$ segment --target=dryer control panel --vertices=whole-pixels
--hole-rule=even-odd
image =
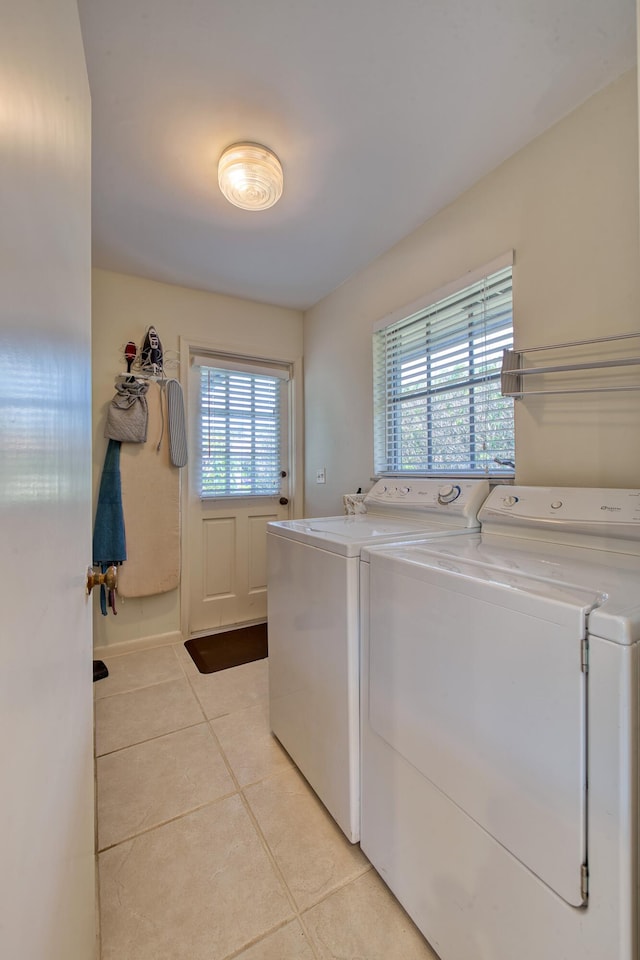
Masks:
[[[493,489],[480,511],[479,517],[484,532],[507,532],[514,537],[519,535],[518,528],[522,528],[522,535],[538,537],[545,540],[555,539],[556,535],[564,532],[580,537],[601,538],[616,538],[640,541],[640,490],[632,489],[517,486],[500,486]]]

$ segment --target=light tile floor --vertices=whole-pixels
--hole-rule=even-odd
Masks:
[[[200,674],[182,644],[106,658],[110,677],[95,683],[96,749],[101,951],[102,960],[369,960],[438,960],[433,952],[360,851],[347,840],[269,731],[267,659],[210,675]]]

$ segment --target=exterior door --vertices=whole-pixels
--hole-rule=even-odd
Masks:
[[[189,562],[189,606],[188,631],[190,636],[212,632],[231,625],[265,620],[267,615],[267,585],[266,530],[268,521],[289,519],[291,461],[289,436],[291,385],[287,364],[266,365],[247,358],[196,357],[189,376],[190,455],[188,520]],[[269,493],[256,496],[256,474],[263,470],[263,457],[255,449],[251,457],[242,452],[260,443],[261,431],[267,436],[267,454],[273,474],[267,485]],[[270,398],[278,404],[277,421],[261,427],[259,421]],[[257,376],[260,392],[263,372],[266,388],[264,402],[252,392],[251,381]],[[244,476],[244,463],[235,463],[239,449],[241,457],[251,459],[251,476]],[[202,397],[214,397],[215,409],[207,410]],[[275,443],[277,447],[276,459],[272,461],[268,448]],[[203,371],[221,371],[214,386],[214,373],[203,375]],[[207,460],[208,451],[215,455]],[[202,490],[209,482],[210,490]]]
[[[0,635],[0,751],[3,785],[0,795],[0,955],[23,960],[87,960],[95,955],[95,876],[93,806],[93,690],[90,606],[85,589],[87,564],[91,561],[90,220],[90,104],[76,0],[7,0],[3,5],[0,44],[2,67],[2,174],[0,181],[0,482],[2,629]]]

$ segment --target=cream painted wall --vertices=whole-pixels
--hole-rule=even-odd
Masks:
[[[155,325],[165,350],[178,354],[180,338],[219,348],[274,358],[297,359],[302,355],[302,314],[296,311],[100,270],[93,270],[93,399],[94,447],[94,496],[98,488],[107,442],[103,436],[107,407],[113,395],[114,376],[126,368],[122,356],[124,345],[130,339],[140,344],[149,325]],[[97,651],[115,650],[180,639],[180,590],[175,590],[158,596],[118,602],[118,616],[100,614],[97,598],[94,602],[94,644]],[[177,368],[172,375],[180,376]]]
[[[441,212],[310,310],[305,317],[305,508],[307,516],[341,513],[341,493],[367,487],[373,470],[371,329],[374,321],[511,249],[515,249],[514,290],[515,343],[518,348],[640,330],[640,269],[638,227],[638,121],[635,70],[605,89],[495,170]],[[517,481],[522,483],[621,486],[640,486],[640,392],[517,402],[516,432]],[[326,486],[315,483],[316,469],[327,467]]]

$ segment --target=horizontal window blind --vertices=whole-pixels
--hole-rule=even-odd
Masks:
[[[375,470],[379,473],[449,473],[475,475],[511,475],[514,471],[513,399],[500,396],[500,374],[503,350],[513,345],[512,302],[512,269],[509,265],[408,317],[377,331],[373,336],[374,364]]]
[[[280,400],[281,376],[200,365],[201,402],[200,407],[200,492],[202,497],[271,496],[278,494],[280,489]]]

